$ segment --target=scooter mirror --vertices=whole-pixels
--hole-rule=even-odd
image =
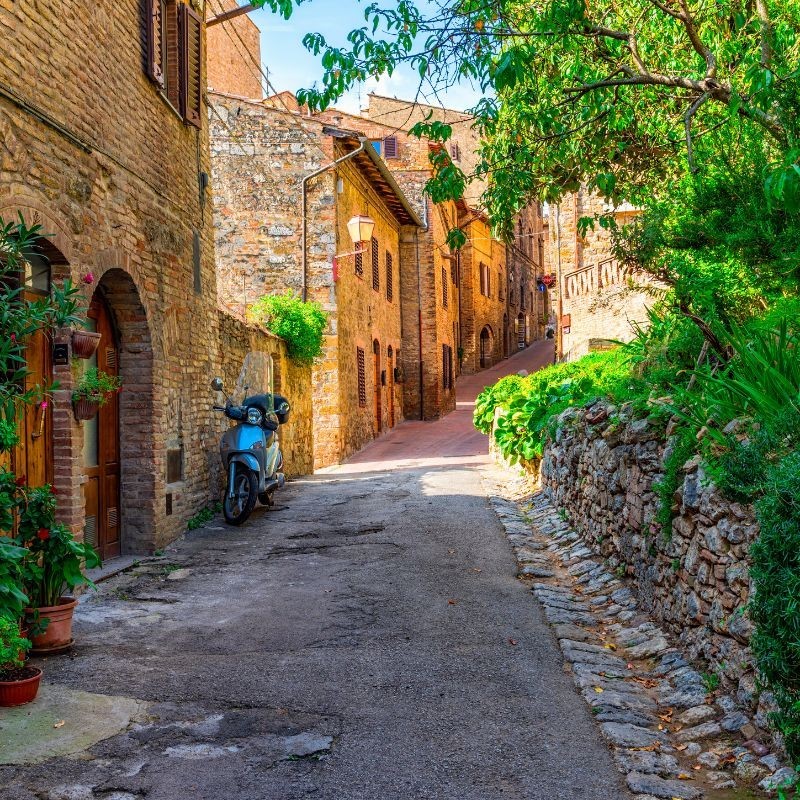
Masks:
[[[289,412],[290,408],[289,403],[284,401],[279,406],[276,411],[281,414],[285,414]]]
[[[220,377],[215,377],[211,382],[211,388],[216,391],[223,391],[223,383]]]

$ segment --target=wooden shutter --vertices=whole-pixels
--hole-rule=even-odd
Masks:
[[[372,282],[373,288],[376,292],[380,290],[379,254],[378,240],[374,236],[371,241]]]
[[[359,250],[355,255],[354,265],[355,273],[358,277],[363,277],[363,253]],[[359,242],[359,249],[361,246]]]
[[[441,271],[442,275],[442,299],[443,307],[446,308],[448,307],[448,283],[447,272],[444,266]]]
[[[161,89],[165,88],[166,82],[165,73],[166,51],[166,23],[165,0],[145,0],[146,18],[147,52],[147,65],[148,75]]]
[[[389,302],[393,302],[393,261],[392,254],[387,251],[386,254],[386,297]]]
[[[197,127],[201,128],[202,102],[202,23],[200,18],[187,4],[181,4],[179,20],[180,28],[180,108],[184,121]]]
[[[398,145],[398,141],[396,136],[385,137],[383,142],[384,148],[384,157],[388,159],[390,158],[394,159],[398,157],[399,150]]]
[[[366,389],[365,353],[364,348],[357,348],[357,377],[358,389],[359,407],[366,407],[367,398]]]

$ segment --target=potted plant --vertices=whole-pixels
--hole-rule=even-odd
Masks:
[[[80,289],[72,283],[71,279],[66,279],[62,286],[54,286],[52,290],[54,303],[51,323],[54,327],[63,329],[71,328],[70,335],[73,355],[83,359],[91,358],[97,349],[101,338],[101,334],[85,329],[87,323],[83,315],[83,299],[80,293]]]
[[[122,382],[118,376],[114,376],[92,367],[84,372],[72,394],[73,407],[76,419],[81,420],[91,419],[97,412],[99,408],[107,402],[110,394],[119,390]]]
[[[41,669],[24,665],[24,654],[31,645],[30,641],[21,634],[18,622],[8,617],[0,616],[0,707],[9,707],[21,705],[32,701],[37,696],[42,673]]]
[[[33,652],[41,654],[61,652],[72,645],[72,621],[76,599],[67,593],[82,585],[95,586],[84,574],[83,569],[100,566],[100,558],[92,546],[85,542],[76,541],[73,533],[66,525],[55,522],[55,498],[50,485],[27,490],[20,510],[17,539],[16,543],[28,549],[23,568],[24,590],[29,599],[26,622],[29,626]]]

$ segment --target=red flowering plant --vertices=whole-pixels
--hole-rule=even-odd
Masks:
[[[100,558],[90,543],[77,541],[69,527],[55,521],[56,499],[49,485],[20,491],[23,496],[19,509],[16,543],[28,551],[23,568],[24,590],[28,596],[30,608],[39,608],[59,605],[62,595],[83,584],[94,588],[94,583],[84,574],[84,568],[89,569],[100,565]]]

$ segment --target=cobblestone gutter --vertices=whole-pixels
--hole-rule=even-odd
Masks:
[[[736,696],[714,688],[707,675],[702,674],[675,644],[679,637],[654,622],[646,604],[637,598],[634,581],[609,565],[561,515],[544,490],[532,490],[529,478],[499,466],[487,476],[490,499],[505,529],[516,557],[519,579],[529,583],[557,637],[568,669],[592,711],[636,800],[696,800],[703,797],[716,800],[761,796],[739,793],[744,786],[770,793],[796,780],[793,770],[785,768],[766,744],[770,739],[758,728]]]

